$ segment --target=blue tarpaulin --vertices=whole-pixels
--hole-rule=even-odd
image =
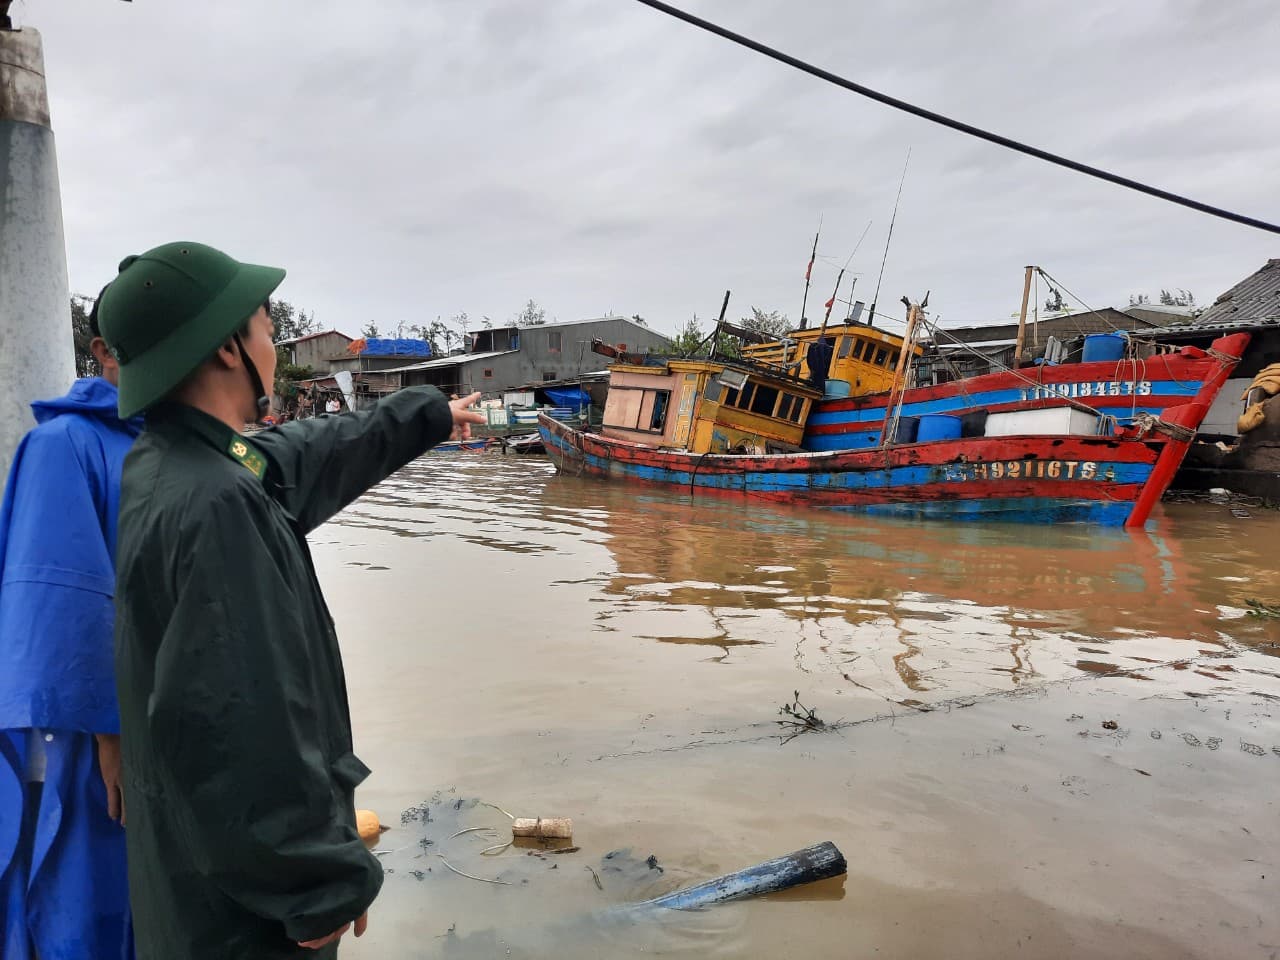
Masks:
[[[425,340],[408,338],[367,338],[365,347],[361,354],[365,356],[395,356],[432,357],[431,345]]]
[[[590,405],[591,399],[588,393],[580,387],[560,387],[556,388],[542,388],[550,402],[556,406],[569,408],[577,410]]]

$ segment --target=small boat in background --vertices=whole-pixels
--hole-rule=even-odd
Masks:
[[[484,437],[462,441],[450,440],[438,444],[429,452],[441,452],[445,453],[465,451],[470,452],[485,451],[493,442],[492,438]]]
[[[527,454],[545,454],[545,445],[539,432],[517,436],[500,438],[499,441],[504,453]]]

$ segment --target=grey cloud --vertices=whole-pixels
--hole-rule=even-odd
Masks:
[[[956,323],[1002,316],[1016,306],[1022,265],[1038,261],[1091,303],[1123,303],[1131,292],[1181,285],[1208,300],[1280,249],[1275,238],[1197,216],[960,136],[827,86],[624,0],[389,0],[356,8],[331,0],[229,0],[213,5],[63,0],[17,11],[44,32],[74,289],[97,290],[123,254],[178,236],[212,240],[241,255],[289,266],[287,296],[316,311],[320,321],[354,331],[363,316],[511,315],[531,296],[564,320],[617,308],[672,330],[695,310],[705,318],[732,287],[731,313],[753,304],[798,316],[804,269],[817,218],[826,218],[814,288],[826,292],[869,218],[876,221],[851,269],[861,273],[858,296],[873,290],[904,155],[914,150],[880,301],[931,291],[939,314]],[[1094,0],[1053,7],[1014,0],[778,4],[775,0],[685,0],[690,8],[887,92],[1054,150],[1280,220],[1280,162],[1271,132],[1280,128],[1272,3],[1170,0],[1130,6]]]

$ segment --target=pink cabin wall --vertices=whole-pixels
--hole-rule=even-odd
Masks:
[[[649,373],[636,373],[615,369],[610,372],[610,387],[603,419],[602,432],[605,436],[652,445],[668,444],[675,431],[677,419],[675,411],[679,401],[678,392],[684,380],[679,374],[656,375]],[[663,429],[657,432],[646,429],[651,420],[655,398],[651,391],[671,391]]]

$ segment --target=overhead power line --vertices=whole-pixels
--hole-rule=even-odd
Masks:
[[[1071,170],[1216,217],[1280,235],[1280,225],[1227,210],[1049,152],[990,131],[985,130],[896,98],[852,81],[659,0],[636,0],[647,6],[813,76],[880,103],[954,130]]]

